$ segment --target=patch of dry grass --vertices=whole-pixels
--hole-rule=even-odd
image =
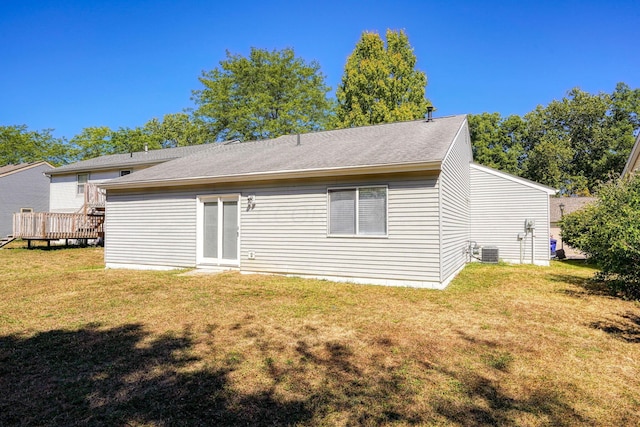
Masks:
[[[381,425],[640,425],[640,305],[612,298],[588,285],[593,270],[583,265],[554,263],[551,268],[499,265],[469,265],[445,291],[353,285],[270,276],[245,276],[233,273],[210,276],[182,276],[178,273],[103,270],[101,248],[52,250],[2,250],[0,258],[0,425],[200,425]]]

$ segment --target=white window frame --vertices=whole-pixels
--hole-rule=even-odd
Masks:
[[[86,184],[88,184],[90,179],[90,173],[80,173],[76,174],[76,193],[77,197],[82,195],[84,197],[85,192]],[[80,183],[80,176],[86,176],[86,180],[84,183]],[[82,191],[80,190],[82,187]]]
[[[196,197],[196,219],[197,223],[196,238],[196,259],[197,265],[210,265],[239,267],[240,263],[241,243],[241,194],[222,194],[220,195],[201,195]],[[220,211],[224,201],[237,201],[237,219],[238,223],[237,244],[237,252],[235,260],[221,258],[222,256],[222,246],[223,232],[218,233],[218,249],[219,258],[208,258],[204,257],[204,203],[217,202],[219,211],[218,218],[218,231],[222,230],[223,220],[223,216]]]
[[[377,239],[389,237],[389,192],[388,185],[360,185],[356,186],[327,187],[327,237],[354,238]],[[359,200],[359,192],[361,188],[366,188],[385,189],[385,234],[360,234],[359,226],[360,221]],[[356,202],[355,212],[356,220],[356,225],[355,234],[331,234],[331,213],[330,192],[337,190],[355,190],[356,194],[355,202]]]

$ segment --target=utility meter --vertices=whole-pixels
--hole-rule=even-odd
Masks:
[[[526,219],[525,222],[525,232],[529,232],[535,229],[535,220],[533,219]]]

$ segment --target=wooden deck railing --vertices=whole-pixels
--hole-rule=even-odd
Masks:
[[[78,213],[55,213],[41,212],[39,213],[15,213],[13,217],[13,236],[17,238],[28,239],[54,240],[59,239],[89,239],[103,237],[103,228],[104,216],[92,215],[86,215]]]
[[[92,183],[86,183],[84,189],[84,207],[94,208],[97,207],[104,207],[106,200],[106,194],[104,190],[99,188],[96,184]]]

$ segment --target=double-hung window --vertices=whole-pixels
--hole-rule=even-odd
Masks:
[[[328,232],[329,236],[387,236],[387,186],[372,186],[370,187],[363,187],[328,189],[329,219]]]
[[[77,174],[77,194],[79,195],[83,195],[85,191],[85,186],[87,183],[89,178],[89,174],[87,173],[80,173],[82,174]]]

